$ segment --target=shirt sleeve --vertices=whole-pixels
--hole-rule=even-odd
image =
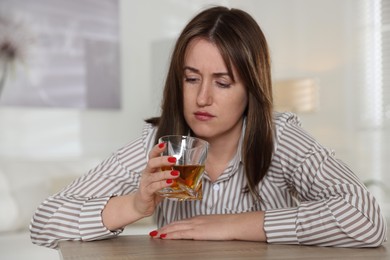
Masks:
[[[300,127],[296,117],[290,114],[283,125],[278,127],[277,140],[277,147],[274,156],[273,174],[294,196],[298,202],[296,207],[266,210],[264,226],[268,243],[298,244],[328,246],[349,247],[375,247],[381,245],[386,239],[387,226],[377,201],[345,164],[335,158],[334,153],[323,147],[304,131]]]
[[[141,173],[145,166],[147,158],[147,147],[151,145],[153,139],[151,131],[151,126],[147,125],[144,129],[143,136],[120,149],[86,174],[72,182],[70,185],[60,192],[46,199],[38,208],[33,216],[30,226],[30,233],[32,242],[36,244],[52,248],[57,248],[59,240],[80,240],[85,241],[103,239],[116,236],[121,233],[123,229],[114,230],[114,231],[109,230],[103,225],[101,213],[109,199],[114,196],[129,194],[136,191],[138,189]]]

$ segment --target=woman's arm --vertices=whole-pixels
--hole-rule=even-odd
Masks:
[[[311,245],[348,247],[373,247],[381,245],[386,239],[386,223],[376,200],[355,175],[345,164],[335,158],[333,153],[319,144],[301,128],[295,117],[290,116],[279,128],[277,149],[274,158],[275,162],[269,172],[268,178],[272,179],[276,188],[288,189],[290,194],[294,194],[299,203],[299,207],[267,210],[265,214],[265,222],[264,226],[269,243],[291,243]]]
[[[32,218],[30,226],[31,239],[33,243],[47,247],[56,248],[58,240],[90,240],[107,238],[118,235],[122,230],[123,225],[119,225],[114,228],[108,224],[103,222],[102,215],[102,211],[114,201],[112,198],[116,198],[125,195],[135,193],[138,189],[142,171],[147,163],[147,151],[153,141],[154,135],[153,128],[148,124],[144,127],[142,136],[120,149],[113,155],[91,170],[85,175],[73,181],[70,185],[60,192],[46,199],[37,209]]]
[[[58,240],[81,240],[86,241],[106,238],[118,235],[125,226],[145,217],[152,215],[157,204],[161,201],[161,197],[157,196],[156,191],[173,184],[166,180],[177,178],[179,174],[169,171],[160,172],[161,166],[168,166],[175,164],[166,157],[160,157],[161,152],[165,149],[165,145],[155,145],[146,156],[147,144],[154,138],[150,134],[148,138],[141,138],[121,149],[108,159],[84,176],[79,178],[61,192],[49,198],[40,205],[33,217],[30,227],[32,242],[40,245],[56,248]]]
[[[146,167],[143,171],[139,182],[139,186],[136,192],[126,195],[111,198],[103,210],[102,215],[102,220],[104,224],[108,229],[113,230],[123,227],[145,217],[151,216],[154,212],[156,207],[163,198],[155,193],[161,189],[170,186],[174,182],[168,181],[179,177],[178,171],[161,171],[162,166],[170,166],[174,164],[171,160],[176,158],[165,156],[160,156],[161,152],[165,149],[165,144],[158,144],[152,148],[149,154],[149,160]]]
[[[121,163],[121,151],[119,151],[83,176],[74,181],[62,191],[48,198],[39,206],[34,215],[31,222],[30,229],[32,242],[39,245],[56,248],[58,240],[90,240],[107,238],[118,235],[123,229],[119,228],[110,230],[103,224],[101,214],[108,202],[114,197],[134,193],[137,189],[140,176],[137,172],[130,173]]]
[[[335,159],[332,154],[328,154],[324,151],[309,156],[305,161],[295,172],[285,173],[291,188],[297,192],[297,198],[300,202],[298,207],[294,208],[267,210],[265,216],[265,228],[269,243],[296,243],[308,245],[313,245],[347,247],[375,247],[381,245],[386,239],[386,222],[381,213],[380,207],[375,199],[346,166]]]

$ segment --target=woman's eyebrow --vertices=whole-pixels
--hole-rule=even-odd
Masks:
[[[212,74],[217,77],[224,76],[230,76],[228,72],[216,72]],[[185,66],[184,69],[184,70],[188,70],[192,72],[199,73],[201,72],[197,69],[189,66]]]
[[[184,71],[187,70],[189,70],[193,72],[199,73],[199,70],[195,68],[188,66],[184,66]]]

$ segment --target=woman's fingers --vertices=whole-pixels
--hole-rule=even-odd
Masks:
[[[148,214],[154,211],[155,206],[160,202],[162,198],[156,194],[156,192],[166,187],[171,186],[175,184],[175,180],[180,174],[179,172],[172,169],[172,167],[176,162],[176,158],[167,156],[160,156],[166,147],[166,143],[161,143],[154,146],[149,153],[149,159],[147,163],[146,167],[142,173],[138,191],[136,195],[138,200],[134,201],[139,212],[146,212]]]
[[[206,240],[229,240],[231,239],[229,231],[231,221],[233,215],[225,214],[227,215],[208,215],[198,216],[174,222],[171,223],[157,230],[158,234],[152,233],[156,235],[154,237],[166,239],[183,239]]]
[[[179,171],[173,170],[168,170],[164,171],[151,173],[144,173],[143,179],[143,183],[144,187],[148,192],[150,194],[154,193],[159,190],[163,188],[171,186],[175,183],[175,179],[179,177],[180,174]]]
[[[146,173],[152,173],[160,170],[164,166],[168,167],[174,165],[176,162],[176,158],[172,156],[161,156],[161,154],[165,149],[166,144],[165,143],[161,143],[154,146],[149,153],[149,160],[144,171]]]
[[[172,167],[176,162],[176,158],[171,156],[159,156],[164,151],[166,147],[166,143],[161,143],[154,146],[151,150],[149,154],[149,160],[145,169],[142,176],[141,182],[140,189],[146,190],[149,195],[152,194],[161,189],[173,185],[174,183],[174,179],[180,176],[179,172],[172,169]]]
[[[149,153],[149,160],[141,178],[140,189],[141,192],[148,196],[154,196],[155,192],[164,188],[172,185],[175,183],[174,179],[180,176],[179,172],[172,169],[172,167],[176,162],[176,158],[169,156],[161,156],[161,154],[166,148],[166,143],[159,143],[153,147]]]

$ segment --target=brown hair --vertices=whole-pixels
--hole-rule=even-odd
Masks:
[[[257,197],[256,187],[265,175],[270,165],[273,151],[272,91],[270,61],[268,46],[264,35],[256,21],[247,13],[238,9],[229,9],[225,7],[212,7],[201,12],[192,19],[186,26],[179,37],[174,48],[164,90],[160,117],[146,120],[148,122],[158,126],[156,137],[156,144],[159,137],[169,134],[187,135],[191,130],[185,120],[183,113],[183,98],[184,58],[187,46],[193,38],[204,38],[212,42],[218,47],[226,65],[229,73],[234,81],[232,66],[234,66],[248,93],[248,105],[245,112],[246,119],[246,128],[242,150],[243,160],[245,167],[245,172],[248,183],[247,190]]]

